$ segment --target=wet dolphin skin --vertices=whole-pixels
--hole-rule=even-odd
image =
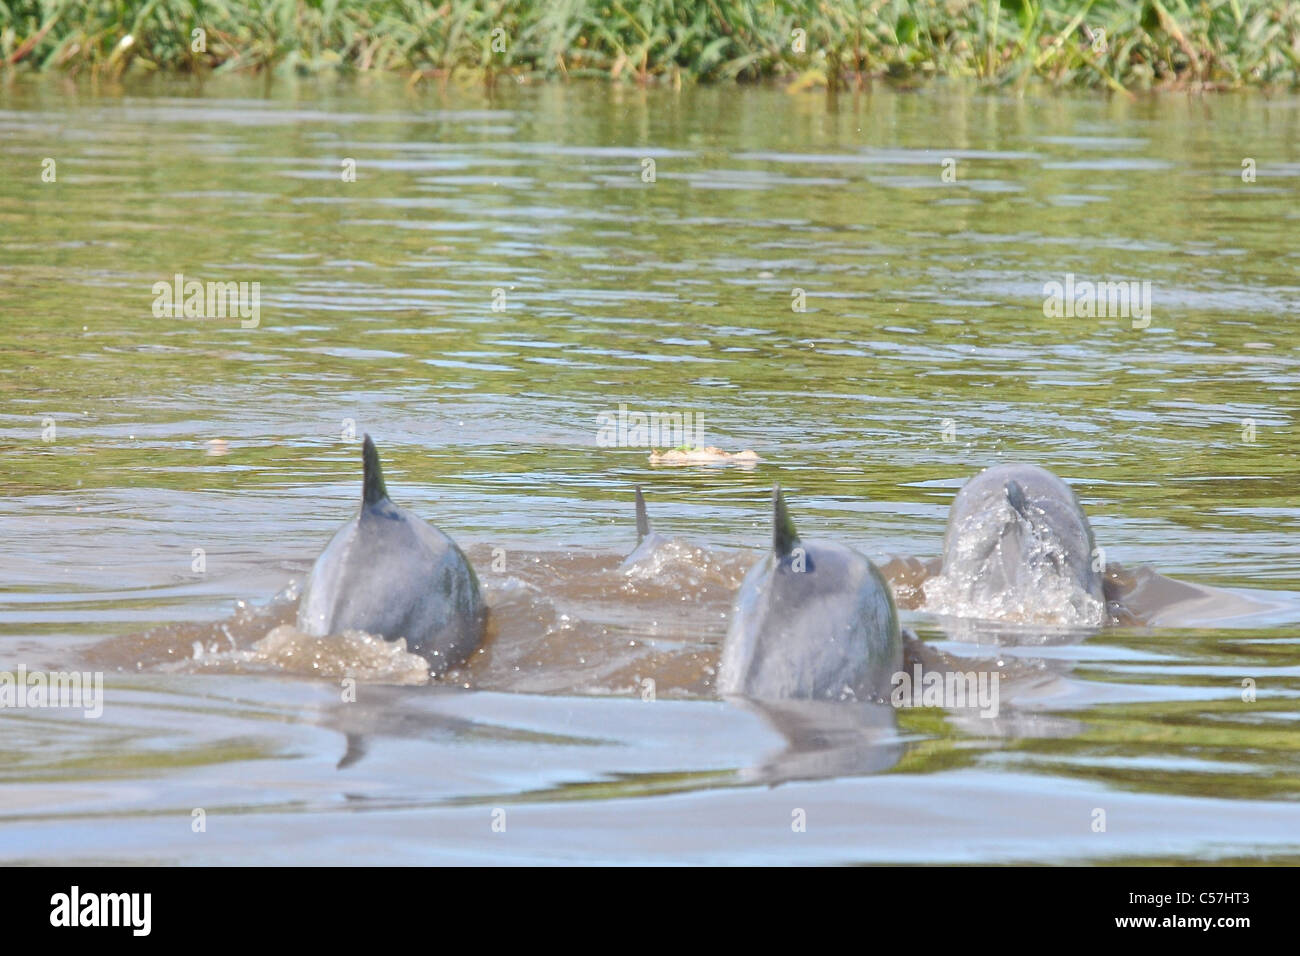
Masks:
[[[774,529],[773,550],[748,572],[736,600],[720,663],[718,689],[721,694],[767,699],[789,698],[842,699],[886,696],[891,677],[902,665],[902,644],[897,614],[888,584],[879,571],[864,555],[836,543],[801,541],[789,517],[779,487],[773,491]]]
[[[364,476],[362,505],[357,515],[337,532],[314,564],[300,603],[297,627],[316,637],[356,629],[391,640],[405,637],[408,649],[429,659],[434,674],[460,663],[482,643],[486,627],[487,611],[474,570],[456,544],[443,532],[394,504],[387,496],[377,451],[368,434],[363,443]]]
[[[936,608],[968,616],[1031,621],[1047,620],[1076,624],[1100,624],[1105,607],[1102,578],[1089,521],[1069,485],[1041,467],[1023,464],[1005,464],[988,468],[969,480],[957,494],[950,510],[945,537],[941,575],[925,585],[927,602]]]

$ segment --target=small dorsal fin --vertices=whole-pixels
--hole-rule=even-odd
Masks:
[[[346,749],[336,766],[336,769],[341,770],[353,765],[367,755],[368,749],[365,738],[359,734],[345,733]]]
[[[650,534],[651,528],[641,487],[637,485],[635,494],[636,504],[636,521],[638,540],[638,545],[642,542],[645,537]]]
[[[375,446],[369,435],[365,434],[363,442],[363,505],[372,505],[377,504],[388,498],[379,457]]]
[[[787,511],[779,484],[774,484],[773,493],[773,509],[774,521],[773,544],[774,551],[777,557],[786,557],[799,545],[799,537],[792,521]]]
[[[1011,479],[1006,482],[1005,491],[1007,500],[1012,509],[1023,518],[1028,518],[1027,511],[1027,499],[1024,491],[1017,481]]]

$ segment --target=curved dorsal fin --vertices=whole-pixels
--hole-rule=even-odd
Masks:
[[[641,487],[637,485],[635,494],[636,504],[636,521],[638,540],[638,545],[650,532],[651,528]]]
[[[792,521],[787,511],[779,484],[774,484],[773,493],[773,510],[774,518],[773,549],[778,558],[788,556],[799,544],[799,537]]]
[[[1023,518],[1028,518],[1027,511],[1027,500],[1024,491],[1017,481],[1011,479],[1006,482],[1005,491],[1007,500],[1012,509]]]
[[[365,434],[363,442],[363,505],[375,505],[388,498],[379,457],[375,446],[369,435]]]
[[[365,738],[360,734],[345,734],[346,746],[345,752],[336,765],[336,769],[344,769],[354,764],[363,758],[367,753],[368,749]]]

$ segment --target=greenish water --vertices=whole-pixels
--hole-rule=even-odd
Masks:
[[[1297,411],[1300,383],[1300,98],[1012,99],[942,91],[838,98],[760,90],[639,91],[592,86],[408,91],[401,84],[145,86],[123,91],[19,80],[0,89],[0,668],[104,669],[105,714],[1,709],[0,857],[7,861],[322,862],[742,862],[1143,861],[1300,858],[1300,603]],[[918,608],[903,615],[930,651],[1007,668],[1002,714],[992,722],[942,711],[767,713],[717,700],[710,681],[733,589],[769,537],[767,495],[779,479],[804,534],[850,542],[873,558],[937,555],[952,494],[976,470],[1005,459],[1035,461],[1072,482],[1111,561],[1235,592],[1255,604],[1094,631],[973,631]],[[355,703],[341,703],[337,674],[363,670],[359,661],[247,656],[285,607],[231,619],[237,601],[260,607],[304,572],[360,495],[356,430],[379,442],[393,498],[439,524],[465,547],[485,583],[496,621],[489,652],[448,685],[395,686],[385,661],[369,662]],[[618,408],[701,415],[706,443],[761,456],[753,467],[654,467],[644,447],[601,447],[597,415]],[[260,282],[260,321],[155,317],[153,284],[179,274],[200,280]],[[1045,316],[1043,286],[1066,278],[1150,282],[1152,318]],[[616,565],[635,543],[630,490],[640,483],[659,531],[691,542],[655,575],[629,579]]]

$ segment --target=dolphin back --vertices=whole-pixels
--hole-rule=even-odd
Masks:
[[[832,544],[802,543],[804,570],[797,570],[798,554],[791,560],[768,555],[748,572],[736,601],[719,668],[719,693],[761,698],[858,699],[887,696],[890,679],[902,666],[902,644],[897,612],[886,580],[868,559],[849,548]]]
[[[405,637],[408,649],[429,659],[435,674],[462,662],[481,643],[486,624],[486,609],[477,578],[466,557],[448,536],[388,502],[389,508],[398,514],[378,515],[364,512],[339,530],[315,563],[299,607],[298,628],[317,637],[356,629],[391,640]]]
[[[300,603],[297,627],[304,632],[318,637],[355,629],[390,640],[405,639],[409,650],[427,658],[435,675],[464,661],[482,642],[486,628],[487,610],[474,569],[452,539],[431,525],[388,500],[375,450],[367,435],[364,448],[365,474],[361,511],[335,534],[313,566]]]
[[[887,696],[890,679],[902,666],[902,644],[896,608],[887,581],[868,559],[851,548],[832,543],[804,542],[799,538],[778,489],[773,490],[774,531],[772,552],[750,569],[738,593],[719,666],[719,693],[765,699],[796,698],[837,699]]]

